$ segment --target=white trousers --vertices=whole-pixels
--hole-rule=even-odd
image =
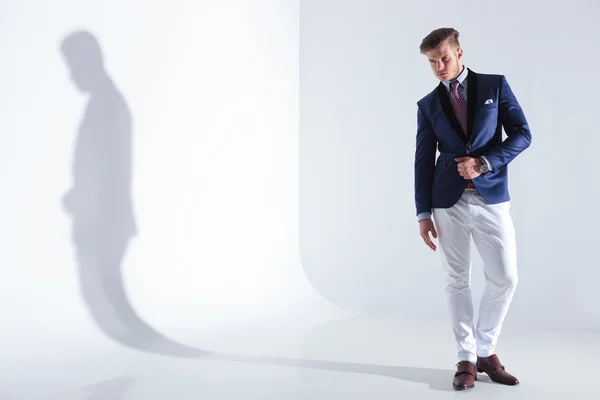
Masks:
[[[438,208],[433,210],[433,219],[438,235],[438,241],[444,267],[448,274],[446,292],[454,336],[457,343],[459,361],[477,361],[477,356],[487,357],[493,354],[518,281],[515,233],[512,217],[509,212],[510,202],[490,205],[475,189],[466,189],[457,204],[447,209]],[[476,327],[474,323],[471,289],[471,237],[483,261],[486,284],[479,308],[479,316]]]

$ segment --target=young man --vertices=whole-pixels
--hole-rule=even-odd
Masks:
[[[454,389],[460,390],[473,387],[478,372],[484,372],[495,382],[510,385],[518,384],[518,380],[506,371],[495,353],[498,338],[517,284],[517,262],[514,226],[509,212],[510,202],[507,171],[509,162],[531,145],[531,135],[526,118],[505,77],[498,75],[476,73],[462,65],[463,51],[460,47],[457,30],[450,28],[441,28],[433,31],[423,39],[419,50],[427,57],[435,76],[441,81],[434,90],[417,102],[418,110],[415,161],[415,198],[417,215],[423,240],[435,252],[436,247],[430,236],[438,239],[448,283],[446,291],[454,336],[457,343],[459,361],[453,380]],[[470,285],[471,267],[471,237],[483,261],[486,285],[479,309],[479,318],[475,327]],[[508,137],[503,142],[502,127]],[[441,153],[436,161],[436,150]]]

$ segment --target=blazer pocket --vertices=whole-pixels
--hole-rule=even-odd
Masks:
[[[478,106],[478,110],[484,110],[493,109],[498,107],[498,105],[495,101],[494,103],[485,104],[481,104]]]

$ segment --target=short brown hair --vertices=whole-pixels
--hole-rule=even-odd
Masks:
[[[459,37],[459,33],[456,29],[452,28],[439,28],[434,30],[425,37],[422,41],[420,47],[420,52],[423,54],[431,50],[438,48],[446,43],[453,45],[460,48]]]

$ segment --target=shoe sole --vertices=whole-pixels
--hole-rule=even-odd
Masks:
[[[475,385],[464,387],[459,387],[453,384],[453,388],[456,390],[464,390],[471,389],[475,387]]]

